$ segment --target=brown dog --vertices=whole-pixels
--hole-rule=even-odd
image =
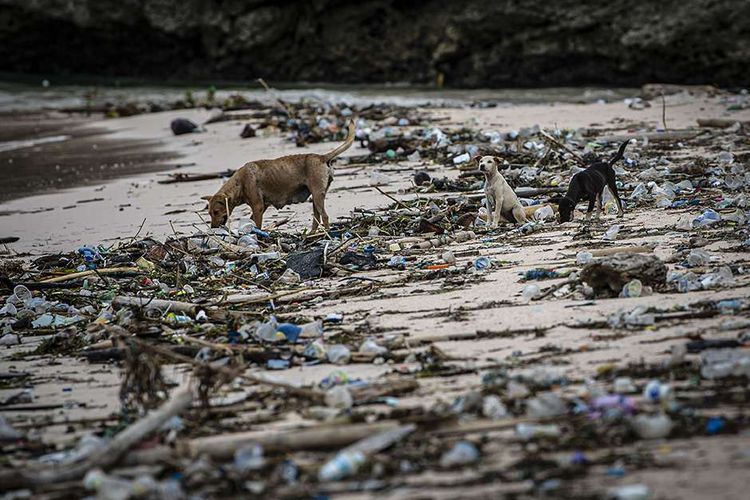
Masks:
[[[332,180],[334,171],[331,161],[350,147],[355,139],[355,125],[353,120],[348,126],[348,135],[344,143],[326,154],[299,154],[285,156],[271,160],[260,160],[248,163],[235,172],[214,196],[202,198],[207,200],[212,229],[224,225],[235,207],[245,203],[251,207],[253,220],[257,227],[261,228],[263,214],[268,206],[273,206],[279,209],[289,204],[305,202],[312,194],[313,208],[312,232],[315,232],[321,222],[328,229],[329,219],[325,209],[325,196]]]

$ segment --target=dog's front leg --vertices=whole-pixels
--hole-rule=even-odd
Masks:
[[[497,227],[500,222],[508,222],[502,214],[502,209],[504,201],[504,198],[500,197],[495,199],[495,202],[492,227]]]
[[[596,200],[596,196],[593,196],[589,197],[589,202],[587,210],[586,219],[586,220],[590,220],[593,211]]]
[[[251,204],[252,214],[252,219],[258,229],[262,229],[262,221],[265,208],[263,205],[264,204],[256,203]]]

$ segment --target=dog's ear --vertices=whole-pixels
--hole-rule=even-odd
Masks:
[[[546,203],[551,203],[558,204],[559,206],[560,202],[565,198],[562,196],[554,196],[550,198],[549,198]]]

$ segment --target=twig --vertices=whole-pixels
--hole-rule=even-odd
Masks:
[[[286,110],[287,114],[291,117],[295,117],[295,113],[293,109],[286,104],[285,102],[275,95],[274,91],[268,85],[263,78],[258,78],[257,80],[265,89],[265,90],[269,92],[277,102],[279,104]]]
[[[118,267],[114,268],[106,268],[95,270],[90,270],[72,273],[43,280],[39,283],[57,283],[85,277],[97,274],[99,275],[110,274],[114,274],[126,272],[137,272],[141,274],[142,270],[136,267]]]
[[[570,279],[560,283],[550,286],[537,296],[531,299],[535,301],[540,300],[546,297],[552,293],[560,289],[569,284],[573,284],[579,282],[578,278],[574,279]]]
[[[577,152],[574,151],[565,144],[559,141],[555,138],[549,134],[543,129],[540,129],[540,134],[549,141],[561,148],[570,153],[579,164],[584,165],[587,163],[583,160]]]
[[[668,129],[666,121],[666,106],[665,97],[663,91],[661,92],[662,108],[662,119],[663,127],[665,131]]]
[[[395,203],[403,208],[407,209],[411,208],[407,206],[397,199],[381,190],[378,186],[373,186],[378,192],[395,202]]]

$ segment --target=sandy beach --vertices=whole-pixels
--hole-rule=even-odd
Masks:
[[[446,249],[456,255],[455,272],[416,279],[413,269],[384,268],[316,279],[299,286],[306,293],[344,289],[359,282],[367,292],[319,296],[313,300],[276,299],[279,317],[314,319],[341,313],[344,322],[326,329],[325,337],[364,339],[369,331],[379,342],[394,336],[406,337],[404,352],[440,351],[457,373],[418,379],[418,390],[398,397],[397,408],[430,408],[484,387],[483,375],[502,366],[555,369],[573,382],[555,389],[568,397],[592,391],[593,380],[610,370],[624,370],[630,364],[660,365],[670,360],[672,346],[693,338],[722,339],[746,331],[732,329],[730,322],[748,318],[748,308],[709,315],[671,319],[667,314],[750,297],[746,225],[740,224],[683,231],[675,229],[681,217],[701,215],[706,206],[689,206],[667,210],[648,204],[630,205],[621,220],[610,214],[586,223],[580,214],[572,223],[545,223],[540,230],[522,236],[511,224],[491,232],[477,227],[474,239],[411,253],[419,259],[437,263]],[[237,168],[249,161],[295,153],[329,151],[336,143],[317,143],[301,149],[278,132],[242,140],[239,135],[247,118],[208,124],[202,133],[173,136],[169,121],[180,116],[201,124],[211,116],[210,110],[193,109],[151,113],[122,118],[88,120],[66,125],[79,130],[107,130],[102,139],[147,147],[163,170],[150,169],[115,179],[93,179],[83,185],[7,201],[0,205],[0,237],[17,236],[4,257],[28,259],[52,253],[73,251],[83,245],[115,245],[137,237],[161,240],[206,230],[208,217],[201,196],[214,194],[223,180],[160,184],[171,173],[214,173]],[[441,129],[466,128],[504,132],[537,126],[547,130],[592,130],[593,136],[631,133],[637,140],[628,153],[644,160],[660,158],[673,165],[715,162],[731,132],[713,129],[711,138],[688,146],[676,139],[668,148],[641,138],[666,124],[669,130],[700,130],[696,119],[717,117],[750,122],[750,109],[728,112],[725,94],[679,92],[650,102],[646,109],[631,109],[623,102],[509,104],[486,108],[461,107],[420,107]],[[604,461],[564,480],[566,497],[600,498],[609,488],[629,484],[647,484],[652,499],[744,498],[750,466],[750,432],[745,425],[732,436],[678,435],[669,439],[600,443],[586,451],[592,456],[611,454],[626,472],[614,475]],[[17,356],[38,346],[44,336],[30,335],[0,353],[1,372],[29,372],[34,404],[50,404],[50,410],[3,410],[3,416],[50,447],[62,450],[76,443],[88,425],[64,423],[76,419],[104,419],[118,412],[119,369],[111,364],[91,364],[83,356]],[[706,238],[699,247],[715,257],[703,271],[729,265],[735,273],[730,285],[684,293],[668,288],[640,298],[587,298],[563,290],[538,301],[528,301],[521,295],[528,283],[519,278],[529,269],[579,270],[575,254],[610,247],[647,247],[672,270],[678,269],[698,237]],[[424,470],[381,478],[376,492],[343,487],[327,490],[332,496],[355,498],[479,498],[517,491],[516,499],[544,495],[539,482],[511,473],[521,456],[550,460],[571,454],[542,446],[537,452],[513,437],[512,426],[469,434],[482,448],[482,462],[461,470]],[[408,203],[420,197],[442,199],[452,193],[414,193],[412,175],[422,169],[434,177],[459,178],[459,167],[424,160],[350,165],[348,159],[369,153],[358,142],[337,161],[336,176],[326,202],[331,221],[344,221],[356,209],[374,210],[394,203],[369,184],[373,171],[387,175],[391,182],[378,187],[397,200]],[[302,365],[272,373],[279,379],[298,386],[313,386],[337,367],[350,377],[372,383],[418,372],[419,362],[408,356],[399,362]],[[226,431],[267,431],[312,426],[314,421],[293,410],[254,424],[249,410],[223,422]],[[310,228],[313,206],[309,202],[267,211],[263,224],[272,226],[288,219],[282,231],[296,235]],[[640,305],[666,317],[645,328],[611,328],[606,320]],[[736,404],[723,400],[700,413],[735,416],[747,411],[747,381],[738,386]],[[684,389],[683,402],[698,391],[721,392],[719,386],[699,387],[696,381],[674,379],[671,384]],[[750,155],[747,133],[731,146],[736,163],[747,165]],[[478,256],[488,256],[494,264],[485,271],[475,271],[473,263]],[[640,392],[650,377],[645,373],[632,376],[639,390],[632,395],[642,404]],[[176,364],[167,369],[170,378],[184,383],[184,366]],[[245,205],[232,213],[230,228],[251,213]],[[621,226],[616,241],[602,241],[602,236],[614,223]],[[373,414],[394,412],[385,402],[371,404]],[[372,241],[382,247],[399,237],[381,236]],[[564,277],[538,283],[543,288],[565,282]],[[0,388],[0,399],[18,391],[19,387]],[[435,429],[424,440],[442,443]],[[265,367],[253,365],[247,373],[266,373]],[[639,172],[626,165],[629,183]],[[253,389],[243,389],[248,400],[252,400]],[[384,259],[399,253],[383,250]]]

